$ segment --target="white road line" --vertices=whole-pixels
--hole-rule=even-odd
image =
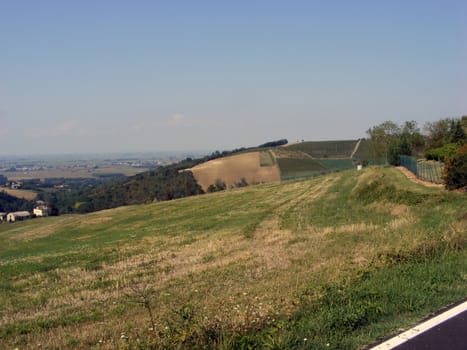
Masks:
[[[388,340],[387,341],[372,348],[369,350],[385,350],[392,349],[401,344],[440,324],[451,318],[456,316],[461,313],[467,310],[467,301],[448,310],[443,313],[432,318],[412,328],[407,331],[396,336]]]

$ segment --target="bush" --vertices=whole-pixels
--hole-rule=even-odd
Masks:
[[[444,169],[444,179],[446,188],[450,190],[456,189],[463,188],[467,189],[467,143],[465,145],[459,148],[456,153],[452,157],[447,160]]]
[[[443,146],[438,148],[430,149],[425,152],[425,156],[427,160],[431,160],[444,161],[453,156],[459,148],[459,145],[454,143],[448,143],[450,144],[446,144]]]
[[[207,192],[210,193],[221,191],[225,190],[227,187],[225,183],[225,182],[220,179],[217,179],[215,183],[216,184],[212,184],[208,187]]]

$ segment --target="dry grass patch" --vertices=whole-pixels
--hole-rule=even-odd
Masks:
[[[370,223],[356,223],[354,224],[342,225],[335,228],[334,232],[339,233],[349,233],[368,232],[372,232],[380,228],[378,227],[380,226]]]
[[[61,230],[63,224],[68,220],[65,218],[57,218],[43,218],[35,219],[33,223],[29,221],[27,228],[19,227],[16,234],[12,235],[9,235],[8,239],[18,241],[30,241],[36,239],[47,237],[55,234]]]
[[[48,225],[44,226],[35,228],[31,227],[30,231],[25,231],[21,232],[16,235],[10,237],[9,239],[12,240],[32,240],[34,239],[46,237],[55,233],[57,228],[57,225]]]
[[[212,160],[189,169],[194,175],[197,181],[205,192],[211,184],[214,184],[219,179],[225,182],[226,186],[235,186],[243,178],[250,184],[276,182],[280,181],[280,172],[277,165],[267,166],[261,166],[260,157],[260,152],[251,152]]]

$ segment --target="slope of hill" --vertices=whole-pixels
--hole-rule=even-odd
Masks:
[[[21,198],[11,195],[1,189],[0,190],[0,212],[4,212],[17,211],[26,210],[31,211],[34,204],[34,202]]]
[[[272,182],[282,180],[291,180],[312,177],[335,171],[350,169],[354,168],[357,163],[365,159],[366,155],[364,141],[358,140],[348,140],[346,141],[328,141],[304,142],[266,149],[261,151],[247,150],[241,154],[217,159],[202,163],[190,169],[193,173],[197,181],[205,191],[218,180],[222,180],[228,186],[233,187],[243,179],[250,183]]]
[[[208,161],[189,169],[193,174],[197,181],[205,191],[218,180],[222,180],[228,187],[233,187],[243,179],[249,184],[254,184],[268,182],[276,182],[280,181],[280,173],[279,168],[272,155],[269,151],[255,152],[249,152]]]
[[[80,216],[72,215],[0,226],[0,337],[5,348],[41,346],[45,348],[232,348],[308,348],[329,349],[358,348],[411,323],[440,307],[467,296],[466,214],[467,196],[423,187],[409,181],[395,168],[369,168],[362,172],[348,171],[303,181],[280,184],[266,184],[154,204],[122,207]]]

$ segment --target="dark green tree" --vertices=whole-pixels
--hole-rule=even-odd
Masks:
[[[389,164],[396,166],[400,166],[400,156],[402,155],[406,155],[410,156],[412,153],[412,148],[410,144],[407,139],[403,137],[398,137],[400,138],[395,139],[391,145],[390,146],[388,156],[388,160]]]
[[[416,121],[406,121],[402,127],[401,133],[401,137],[404,143],[407,143],[410,147],[410,153],[408,148],[402,149],[402,154],[406,155],[410,155],[414,153],[419,154],[423,153],[423,150],[425,146],[425,141],[424,137],[421,132]]]
[[[462,125],[460,118],[459,120],[453,120],[451,121],[449,138],[450,143],[455,143],[461,145],[465,143],[467,139],[464,131]]]

